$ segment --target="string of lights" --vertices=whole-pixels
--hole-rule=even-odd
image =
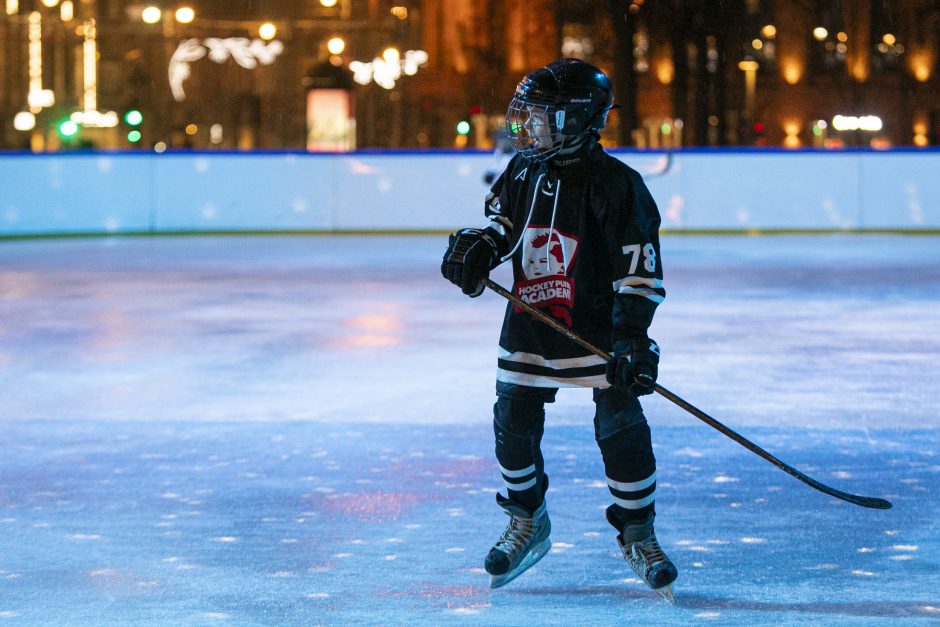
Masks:
[[[940,108],[935,99],[940,6],[926,0],[807,4],[765,0],[731,0],[720,3],[657,0],[507,3],[484,0],[477,2],[308,0],[262,5],[244,0],[190,0],[177,3],[100,0],[7,0],[0,16],[0,40],[4,53],[0,70],[0,148],[45,151],[81,148],[159,150],[187,148],[349,150],[362,147],[414,148],[492,148],[505,107],[504,95],[525,71],[564,55],[585,59],[613,76],[620,108],[612,114],[604,136],[606,144],[647,148],[694,146],[868,147],[925,146],[940,143]]]

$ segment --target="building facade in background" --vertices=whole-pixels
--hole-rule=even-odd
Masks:
[[[362,148],[490,148],[515,84],[528,71],[562,56],[579,57],[604,69],[614,79],[617,105],[604,134],[607,145],[646,147],[708,146],[867,147],[940,145],[940,80],[937,72],[940,6],[935,0],[556,0],[107,0],[0,0],[0,148],[9,150],[120,149],[299,149],[341,151]]]

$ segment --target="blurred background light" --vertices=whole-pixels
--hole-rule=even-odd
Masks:
[[[258,34],[260,38],[266,41],[270,41],[276,36],[277,32],[277,28],[274,24],[270,22],[265,23],[261,24],[258,30]]]
[[[832,121],[833,128],[838,131],[859,130],[872,132],[879,131],[883,128],[883,122],[880,117],[872,115],[864,116],[853,116],[835,115]]]
[[[68,138],[73,136],[77,134],[79,130],[79,125],[75,122],[71,120],[66,120],[61,123],[58,128],[61,135]]]
[[[782,58],[780,63],[781,67],[781,71],[785,81],[790,85],[796,85],[802,77],[803,73],[803,64],[800,58],[796,56],[787,56],[789,57]]]
[[[338,55],[343,53],[346,47],[346,43],[344,39],[340,37],[332,37],[327,43],[327,49],[330,54],[334,55]]]
[[[160,21],[162,17],[162,11],[157,7],[153,6],[149,6],[144,8],[141,14],[141,19],[148,24],[154,24]]]
[[[589,19],[577,19],[551,2],[529,10],[532,23],[557,25],[554,32],[539,32],[539,47],[506,36],[518,29],[517,12],[493,2],[493,33],[478,32],[468,9],[474,0],[441,3],[305,0],[295,3],[197,3],[192,0],[134,0],[106,3],[101,0],[3,0],[8,14],[0,26],[4,68],[0,75],[0,132],[0,150],[26,150],[27,142],[11,123],[20,110],[35,114],[39,151],[59,151],[57,123],[78,110],[82,148],[121,148],[132,125],[124,116],[130,109],[147,113],[143,137],[151,147],[160,137],[172,148],[301,148],[310,132],[304,91],[315,87],[345,90],[350,100],[348,119],[359,147],[443,147],[452,143],[455,119],[442,111],[459,111],[480,102],[489,113],[479,118],[464,115],[472,126],[466,147],[486,150],[495,146],[503,101],[499,82],[542,62],[544,54],[576,57],[597,65],[621,85],[630,67],[638,83],[621,97],[601,138],[611,147],[662,148],[668,146],[793,145],[782,121],[799,119],[803,144],[813,141],[814,120],[877,111],[891,145],[940,144],[940,118],[936,109],[938,41],[926,35],[940,17],[940,4],[922,13],[922,0],[899,0],[888,13],[883,2],[839,9],[806,2],[781,11],[763,10],[772,0],[749,0],[747,16],[711,14],[700,7],[687,33],[669,35],[670,11],[660,3],[632,0],[636,31],[609,33],[607,2],[578,3],[603,10]],[[627,63],[616,64],[603,49],[601,38],[632,38]],[[839,136],[830,123],[828,139],[866,147],[871,140],[862,133]],[[677,144],[675,128],[667,139],[660,122],[683,119],[688,127]],[[218,112],[227,111],[224,142],[214,142],[209,128],[222,120]],[[124,132],[96,132],[115,110]],[[432,42],[433,67],[423,74],[430,56],[416,47]],[[201,131],[190,139],[183,131],[187,123],[197,124]],[[718,32],[708,20],[729,21],[729,29]],[[913,132],[913,120],[924,120],[927,132]],[[760,118],[767,128],[758,138],[753,125]],[[467,32],[467,41],[451,41],[454,32]],[[190,81],[192,93],[183,93],[183,81]],[[61,149],[75,149],[79,144],[62,142]],[[920,19],[927,31],[911,27]],[[284,91],[299,82],[305,89]]]
[[[193,8],[186,6],[177,9],[175,13],[175,18],[177,22],[184,24],[190,23],[194,20],[195,16],[195,12]]]
[[[386,62],[390,64],[397,63],[400,61],[400,53],[398,49],[393,47],[388,47],[383,52],[382,57]]]
[[[13,124],[15,129],[19,131],[29,131],[34,129],[36,124],[36,118],[34,114],[28,111],[21,111],[14,116]]]

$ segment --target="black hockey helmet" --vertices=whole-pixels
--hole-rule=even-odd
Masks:
[[[597,67],[577,59],[563,58],[527,74],[518,85],[509,106],[506,118],[508,135],[515,149],[526,157],[540,162],[550,159],[565,149],[580,146],[590,135],[605,127],[608,113],[613,104],[613,91],[609,78]]]

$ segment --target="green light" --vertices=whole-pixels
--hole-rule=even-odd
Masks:
[[[469,122],[465,120],[462,120],[457,124],[456,129],[457,133],[461,135],[468,135],[471,129],[471,126]]]
[[[661,126],[661,130],[662,134],[667,135],[671,134],[671,125],[668,123],[663,123]]]
[[[141,124],[143,120],[143,116],[140,111],[136,110],[130,110],[125,113],[124,119],[126,123],[132,126],[137,126]]]
[[[72,137],[78,133],[79,127],[77,123],[71,120],[67,120],[62,122],[59,126],[59,131],[61,135],[68,138]]]
[[[127,138],[130,143],[135,143],[141,140],[141,134],[139,130],[133,130],[128,133]]]

